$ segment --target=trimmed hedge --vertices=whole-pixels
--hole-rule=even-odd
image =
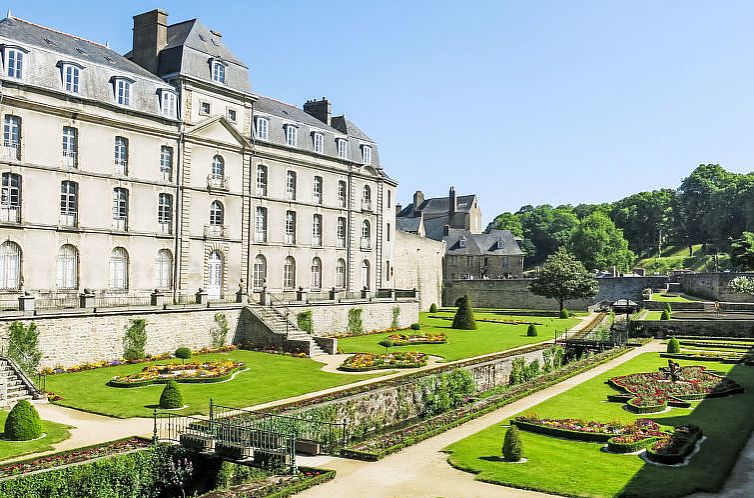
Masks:
[[[41,421],[38,413],[35,407],[27,400],[19,400],[11,410],[5,421],[4,430],[4,437],[9,440],[16,441],[26,441],[36,439],[42,436],[43,432]]]
[[[702,356],[695,353],[660,353],[660,357],[672,359],[680,359],[698,361],[707,361],[731,364],[740,363],[740,359],[729,358],[722,356],[710,356],[706,355]]]
[[[529,324],[527,331],[527,336],[531,337],[535,337],[538,336],[538,331],[536,325],[532,324]]]
[[[299,471],[305,474],[308,471],[314,470],[323,472],[320,475],[310,478],[298,481],[279,490],[262,496],[265,498],[286,498],[306,490],[315,486],[333,480],[337,471],[331,470],[319,469],[315,468],[299,467]]]
[[[171,380],[165,386],[160,396],[159,405],[161,409],[175,409],[182,408],[184,404],[183,396],[178,385],[175,381]]]
[[[470,298],[466,294],[461,298],[461,301],[453,320],[451,328],[465,330],[474,330],[478,328],[475,321]]]
[[[630,443],[625,443],[615,442],[612,437],[607,443],[607,450],[614,453],[630,453],[644,449],[651,444],[652,444],[660,439],[659,437],[651,437],[643,440]]]
[[[658,413],[664,411],[667,407],[667,401],[659,405],[639,406],[635,404],[636,402],[634,397],[626,403],[627,409],[633,413],[640,414],[645,414]]]
[[[680,345],[679,341],[675,338],[671,337],[668,342],[667,344],[667,348],[666,352],[669,353],[675,354],[676,353],[680,353]]]
[[[120,388],[125,388],[138,387],[155,384],[166,384],[170,381],[189,384],[194,383],[200,384],[207,383],[215,383],[230,380],[235,373],[245,370],[247,366],[243,365],[232,370],[227,374],[223,376],[210,378],[191,378],[177,379],[179,380],[162,378],[152,379],[136,382],[119,382],[115,379],[110,380],[107,385],[111,387]]]
[[[434,303],[432,303],[429,308],[429,312],[432,313],[436,313],[438,310],[437,305]]]
[[[679,440],[683,441],[677,451],[672,453],[660,453],[654,450],[649,446],[646,453],[648,459],[656,463],[668,465],[676,465],[684,462],[685,458],[689,456],[694,450],[697,443],[703,436],[702,431],[696,427],[697,430],[688,435],[680,432],[677,428],[675,433],[671,436],[671,440]]]
[[[560,319],[565,319],[570,318],[570,314],[571,315],[568,309],[564,308],[559,311],[559,315],[558,315]]]

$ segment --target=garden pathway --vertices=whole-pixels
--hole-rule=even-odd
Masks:
[[[300,458],[300,464],[314,464],[338,471],[334,480],[301,493],[302,497],[367,496],[374,498],[403,497],[499,497],[503,496],[520,497],[549,496],[543,493],[508,488],[476,481],[472,474],[455,469],[448,464],[446,455],[442,449],[495,423],[514,415],[603,373],[643,353],[661,351],[664,346],[657,340],[608,362],[460,426],[389,456],[379,462],[363,462],[330,457]]]

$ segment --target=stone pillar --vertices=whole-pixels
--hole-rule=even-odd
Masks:
[[[339,299],[339,295],[340,291],[338,289],[334,288],[332,288],[329,292],[329,296],[330,300],[332,300],[336,302],[338,302]]]
[[[370,292],[368,288],[364,287],[361,291],[361,298],[364,299],[368,299],[369,297]]]
[[[85,289],[79,296],[79,300],[80,308],[94,308],[94,304],[95,295],[89,289]]]
[[[267,290],[267,288],[265,285],[259,293],[259,303],[264,306],[270,305],[271,303],[271,299],[270,294]]]
[[[35,311],[35,297],[26,293],[18,297],[19,303],[19,310],[23,312],[24,315],[33,315]]]
[[[393,301],[397,301],[397,297],[396,290],[393,288],[389,290],[389,299]]]
[[[303,288],[304,287],[299,287],[297,291],[296,296],[297,301],[305,303],[307,302],[308,295],[308,291]]]
[[[207,292],[200,288],[198,292],[195,294],[196,298],[196,302],[197,304],[206,305],[208,304],[208,296]]]
[[[150,304],[153,306],[164,307],[165,303],[165,295],[156,288],[150,296],[151,300]]]
[[[236,303],[241,303],[246,304],[248,301],[248,294],[245,290],[241,289],[239,289],[236,293]]]

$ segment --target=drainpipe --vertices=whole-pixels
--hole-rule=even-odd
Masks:
[[[182,230],[182,222],[183,190],[182,159],[185,137],[185,124],[182,118],[182,107],[183,85],[179,88],[178,106],[180,119],[179,126],[179,136],[177,144],[176,159],[176,169],[175,173],[176,185],[175,222],[174,252],[175,256],[173,264],[173,302],[175,303],[177,298],[181,283],[180,261],[182,260],[181,248]]]

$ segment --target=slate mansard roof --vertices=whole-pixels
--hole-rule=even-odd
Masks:
[[[426,221],[429,218],[441,216],[447,216],[449,211],[450,201],[449,197],[428,198],[417,207],[412,203],[403,208],[396,216],[401,217],[416,216],[418,212],[422,212]],[[458,196],[456,202],[456,212],[470,212],[476,201],[476,194]]]
[[[521,256],[524,254],[514,236],[510,231],[493,229],[481,234],[474,234],[467,230],[455,229],[450,229],[448,235],[443,238],[447,245],[447,255],[454,255],[483,256],[487,255],[502,256]],[[465,244],[460,243],[463,238],[465,240]],[[498,246],[498,242],[502,242],[501,247]]]

